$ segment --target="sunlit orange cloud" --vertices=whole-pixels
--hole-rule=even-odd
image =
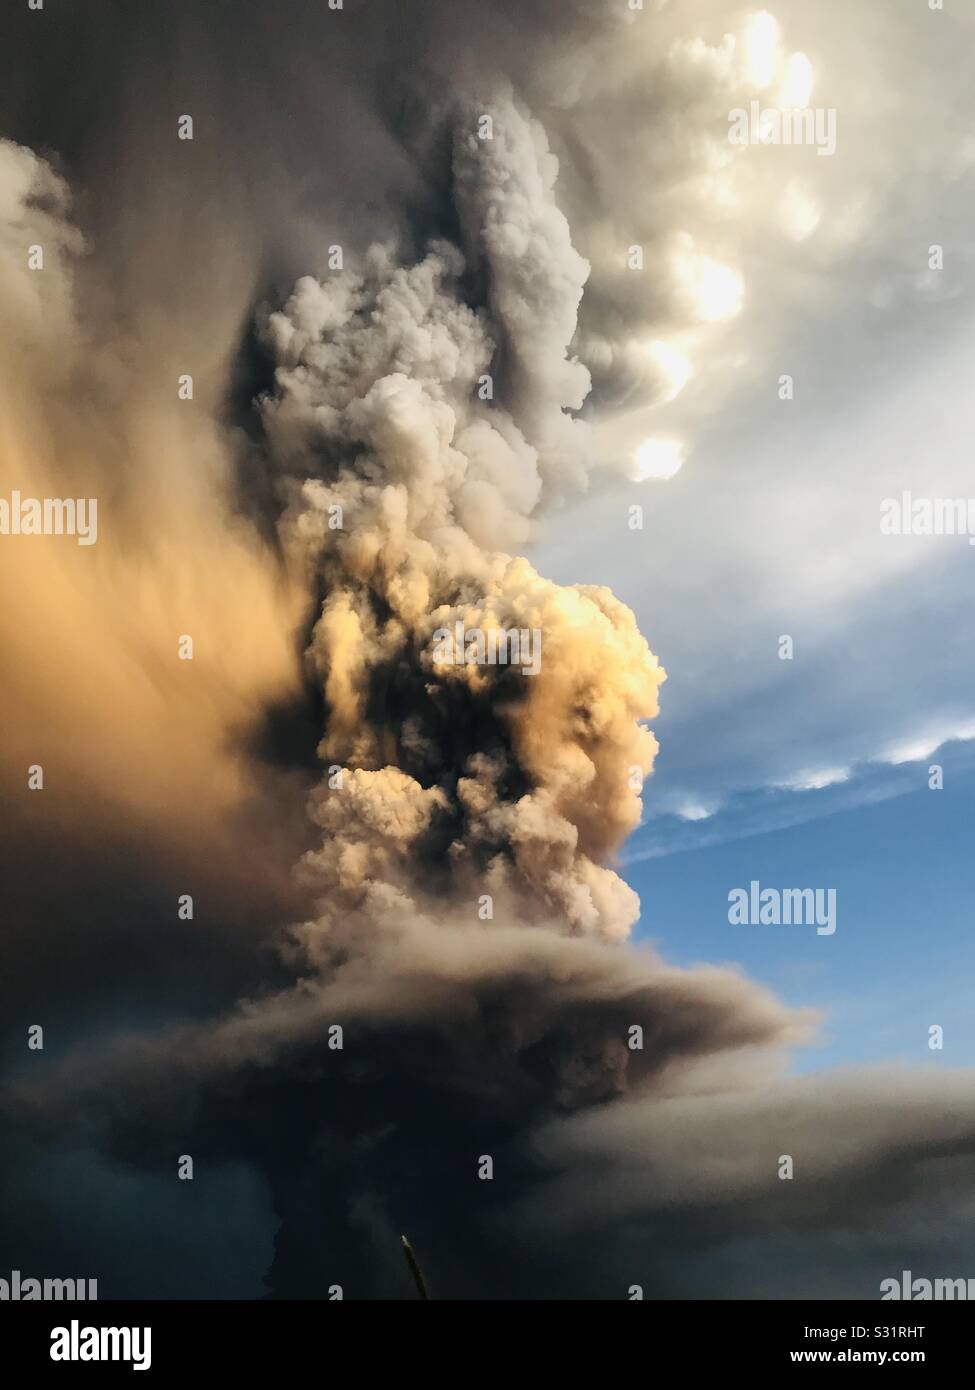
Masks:
[[[252,526],[233,509],[230,447],[215,423],[233,326],[230,311],[193,355],[194,399],[179,399],[171,346],[162,333],[148,341],[128,324],[124,348],[101,346],[111,327],[85,324],[76,293],[77,267],[85,272],[85,247],[69,223],[66,187],[40,159],[18,146],[0,143],[0,291],[8,313],[0,353],[4,400],[0,421],[0,496],[97,499],[97,541],[85,546],[69,535],[0,535],[0,647],[3,653],[3,774],[9,793],[26,792],[29,765],[42,765],[46,789],[66,788],[139,815],[161,816],[187,835],[242,801],[251,777],[238,749],[264,707],[297,688],[300,661],[295,636],[305,605],[300,587]],[[180,638],[192,638],[192,659],[180,659]],[[41,248],[43,264],[31,269],[29,247]]]

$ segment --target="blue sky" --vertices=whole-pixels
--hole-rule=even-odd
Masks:
[[[623,871],[641,896],[643,913],[637,932],[673,963],[732,962],[792,1004],[814,1006],[824,1015],[817,1043],[794,1058],[799,1071],[861,1061],[956,1065],[975,1062],[975,1027],[966,1001],[973,962],[971,905],[975,890],[971,837],[975,816],[975,675],[972,612],[975,553],[963,537],[880,537],[879,501],[904,486],[921,495],[968,496],[972,468],[965,436],[972,410],[961,379],[975,359],[968,330],[955,331],[952,312],[923,334],[884,322],[891,352],[915,358],[913,394],[907,402],[896,372],[878,371],[879,345],[859,394],[850,388],[848,349],[808,365],[813,401],[757,404],[753,391],[728,402],[728,431],[708,439],[672,481],[612,487],[552,524],[541,563],[560,578],[608,584],[635,609],[643,632],[669,672],[654,729],[662,748],[645,792],[645,821],[626,846]],[[727,892],[756,878],[763,886],[836,888],[839,924],[834,936],[817,937],[814,928],[728,925]],[[622,519],[635,498],[647,506],[644,531],[627,536]],[[936,1022],[946,1030],[943,1053],[927,1049],[927,1029]],[[777,639],[787,633],[795,640],[794,660],[779,660]],[[928,789],[929,767],[944,768],[944,789]],[[621,520],[618,543],[604,544],[613,512]],[[586,507],[600,524],[585,525]]]
[[[796,1056],[797,1069],[806,1070],[839,1063],[896,1061],[956,1065],[975,1062],[975,1025],[970,1008],[970,983],[973,965],[971,828],[975,814],[975,771],[969,768],[955,775],[948,758],[943,791],[921,789],[800,823],[629,864],[625,874],[642,897],[643,915],[638,933],[675,964],[734,963],[793,1005],[813,1005],[825,1014],[817,1044]],[[829,886],[837,891],[837,927],[834,936],[817,936],[814,926],[731,926],[727,919],[729,889],[747,886],[753,878],[764,886]],[[936,1023],[944,1029],[944,1051],[928,1050],[928,1027]]]

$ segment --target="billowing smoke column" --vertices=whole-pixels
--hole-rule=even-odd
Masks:
[[[343,1281],[337,1240],[358,1293],[384,1288],[336,1230],[395,1217],[436,1250],[439,1273],[469,1291],[513,1292],[513,1274],[492,1285],[490,1249],[498,1231],[469,1234],[495,1200],[474,1173],[479,1156],[498,1161],[526,1126],[562,1109],[605,1100],[660,1073],[676,1058],[784,1038],[794,1023],[762,992],[718,971],[683,976],[619,947],[640,911],[636,895],[605,862],[639,821],[641,783],[657,747],[643,721],[655,714],[662,671],[626,608],[605,588],[556,586],[511,552],[529,540],[535,510],[586,479],[588,428],[573,416],[588,392],[588,372],[567,354],[587,269],[552,198],[556,167],[541,130],[507,99],[459,114],[452,173],[464,251],[438,240],[415,265],[399,265],[389,247],[372,247],[359,269],[299,282],[283,310],[269,315],[262,330],[276,362],[276,388],[261,403],[273,463],[293,481],[282,530],[324,597],[307,654],[324,693],[328,720],[318,753],[328,770],[310,805],[324,838],[299,866],[316,914],[290,934],[289,956],[302,983],[221,1026],[206,1046],[228,1057],[285,1067],[294,1105],[282,1105],[279,1083],[273,1112],[303,1117],[282,1147],[262,1157],[285,1221],[271,1283],[285,1294]],[[462,631],[539,633],[538,669],[465,660],[437,662],[437,639]],[[503,1202],[513,1199],[524,1157],[509,1159]],[[330,1053],[325,1037],[340,1024],[344,1046]],[[396,1258],[395,1226],[378,1243]],[[637,1024],[647,1043],[630,1047]]]
[[[802,1035],[807,1021],[731,970],[676,970],[624,942],[640,910],[636,896],[611,867],[613,855],[640,818],[640,789],[657,749],[649,729],[663,673],[628,611],[606,588],[553,585],[521,557],[539,512],[586,484],[593,438],[580,417],[590,376],[569,350],[588,269],[553,198],[557,168],[542,131],[504,91],[493,101],[456,110],[450,180],[458,246],[438,238],[412,259],[380,244],[324,280],[301,279],[281,311],[263,314],[258,329],[275,367],[274,386],[259,401],[267,475],[279,493],[281,534],[289,568],[320,601],[306,657],[324,699],[320,783],[309,808],[323,835],[298,866],[308,918],[277,936],[261,988],[222,1015],[77,1052],[5,1097],[5,1113],[56,1144],[63,1128],[91,1152],[156,1173],[176,1152],[194,1154],[201,1176],[244,1161],[263,1176],[281,1224],[268,1282],[274,1294],[305,1297],[341,1285],[347,1297],[410,1295],[398,1236],[408,1230],[436,1294],[621,1296],[623,1274],[564,1251],[542,1221],[553,1161],[532,1145],[547,1123],[621,1097],[640,1103],[708,1088],[747,1087],[768,1073],[755,1059]],[[443,662],[442,637],[460,631],[486,643],[512,632],[531,637],[531,660],[468,661],[463,640]]]
[[[628,610],[603,588],[558,588],[506,551],[528,541],[531,516],[544,497],[585,479],[587,427],[566,412],[583,404],[589,374],[567,355],[587,267],[570,246],[568,226],[551,199],[555,167],[541,131],[506,102],[487,110],[494,137],[458,136],[454,168],[467,257],[441,241],[414,267],[397,267],[386,248],[373,247],[361,273],[341,273],[323,284],[306,278],[265,329],[277,361],[277,391],[263,409],[272,452],[291,470],[321,460],[287,515],[288,537],[305,555],[325,595],[309,653],[324,690],[329,719],[319,753],[326,765],[350,770],[325,782],[313,808],[327,839],[304,868],[323,893],[323,918],[413,913],[438,899],[458,930],[476,923],[480,895],[494,899],[495,919],[614,939],[623,938],[639,912],[636,897],[602,861],[639,822],[641,779],[650,771],[656,744],[640,721],[655,714],[661,671]],[[462,660],[438,660],[437,633],[455,633],[537,633],[536,668]],[[312,927],[304,935],[313,956],[329,952],[334,933]],[[465,277],[485,283],[487,306],[475,309],[464,301]]]

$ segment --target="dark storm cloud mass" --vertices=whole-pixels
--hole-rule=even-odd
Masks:
[[[698,1294],[777,1290],[774,1270],[800,1270],[787,1293],[808,1287],[818,1232],[854,1242],[845,1292],[874,1275],[872,1236],[881,1221],[910,1247],[919,1206],[965,1188],[975,1136],[970,1079],[785,1081],[787,1052],[815,1023],[730,969],[677,970],[625,942],[640,905],[611,862],[638,820],[662,672],[628,610],[605,588],[554,586],[520,557],[545,509],[586,484],[599,459],[590,406],[667,394],[667,351],[639,352],[632,335],[699,320],[702,287],[735,283],[665,227],[643,299],[629,304],[596,255],[628,177],[601,145],[614,108],[603,66],[634,46],[663,66],[645,127],[668,129],[716,83],[744,81],[720,39],[722,6],[697,6],[713,50],[659,5],[639,19],[617,4],[350,4],[339,13],[317,5],[83,4],[13,21],[2,113],[3,292],[9,310],[4,480],[84,478],[107,499],[98,558],[3,557],[23,605],[3,629],[13,675],[5,783],[18,820],[7,846],[14,974],[28,1010],[10,1032],[6,1165],[20,1209],[1,1242],[11,1259],[100,1261],[112,1293],[258,1292],[259,1244],[275,1294],[406,1295],[397,1233],[408,1228],[435,1290],[473,1296]],[[433,634],[456,624],[543,632],[539,674],[432,662]],[[20,768],[39,759],[58,771],[40,811],[20,809]],[[186,1152],[209,1199],[207,1223],[167,1187]],[[51,250],[43,286],[25,281],[19,249],[39,224]],[[125,1245],[183,1222],[187,1244],[127,1263]],[[49,1050],[23,1058],[23,1023],[48,1019]],[[191,682],[172,654],[180,631],[198,637]],[[170,387],[190,369],[198,382],[191,414]],[[180,1266],[202,1260],[213,1284],[180,1284]],[[630,80],[614,109],[625,124],[638,112]],[[194,890],[194,922],[175,921],[176,896]],[[801,1180],[780,1183],[777,1162],[793,1153]],[[182,113],[194,115],[193,143],[175,139]],[[680,132],[653,167],[689,151]],[[494,1181],[477,1180],[481,1155],[494,1158]],[[62,874],[44,889],[55,843]],[[573,115],[587,92],[598,120]]]

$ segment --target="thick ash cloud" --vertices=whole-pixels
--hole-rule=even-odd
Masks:
[[[317,815],[332,835],[317,864],[326,889],[337,869],[371,878],[363,826],[396,826],[400,862],[421,860],[424,841],[436,840],[474,906],[478,883],[522,919],[557,915],[571,928],[620,937],[638,915],[634,895],[601,863],[639,822],[641,780],[650,770],[656,743],[640,722],[654,716],[661,671],[624,606],[598,588],[558,588],[498,547],[523,543],[543,491],[578,480],[570,442],[579,425],[566,409],[581,404],[588,378],[566,355],[584,272],[551,195],[554,174],[544,142],[507,99],[489,109],[498,139],[470,137],[459,114],[459,194],[472,259],[486,259],[486,305],[473,311],[460,296],[465,263],[456,249],[437,243],[417,266],[398,267],[383,247],[370,250],[364,272],[323,283],[303,279],[283,311],[270,315],[265,332],[277,359],[276,390],[262,405],[272,452],[288,471],[310,458],[323,460],[323,475],[309,479],[291,503],[284,530],[327,595],[309,647],[329,712],[320,754],[327,764],[355,766],[354,793],[323,796]],[[436,634],[458,625],[487,632],[516,629],[540,634],[540,669],[530,678],[511,666],[436,665]],[[495,398],[482,400],[478,383],[493,379],[497,355],[512,360]]]

